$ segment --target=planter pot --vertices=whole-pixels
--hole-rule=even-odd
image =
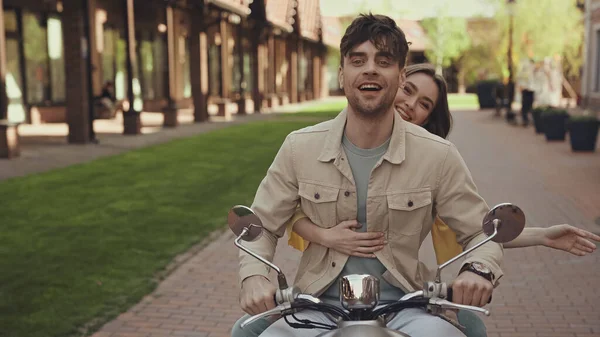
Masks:
[[[596,148],[596,144],[598,135],[598,130],[600,126],[600,121],[569,121],[568,126],[569,131],[569,135],[572,151],[579,151],[594,152]]]
[[[566,122],[569,116],[560,114],[553,114],[549,115],[542,115],[542,128],[546,137],[547,141],[564,141],[566,137],[567,128],[566,127]]]
[[[20,139],[18,128],[19,124],[10,122],[7,120],[0,119],[0,158],[15,158],[20,156],[20,147],[19,143]]]
[[[140,114],[136,112],[123,112],[124,130],[124,134],[127,135],[137,135],[141,134],[141,126],[142,128]]]
[[[493,108],[497,107],[496,98],[496,92],[499,82],[495,81],[482,81],[477,84],[477,95],[480,109]]]
[[[535,132],[538,134],[542,134],[544,133],[543,128],[541,115],[542,111],[540,110],[533,110],[532,113],[533,120],[534,122]]]

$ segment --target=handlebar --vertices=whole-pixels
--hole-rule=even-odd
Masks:
[[[488,317],[491,313],[483,308],[472,306],[458,304],[451,302],[453,294],[452,288],[448,287],[445,283],[434,283],[428,282],[425,289],[409,293],[404,296],[396,302],[392,303],[373,311],[364,318],[376,319],[378,316],[394,313],[407,308],[435,306],[439,309],[459,309],[482,313]],[[329,304],[323,303],[320,299],[308,294],[301,294],[296,287],[291,287],[286,289],[277,291],[274,297],[275,303],[279,304],[275,308],[249,318],[241,324],[242,328],[262,318],[277,315],[288,315],[303,309],[311,309],[331,314],[346,320],[350,320],[352,316],[339,307]]]
[[[430,304],[438,306],[442,308],[443,309],[459,309],[473,311],[482,313],[487,316],[491,316],[489,310],[483,308],[472,306],[457,304],[449,301],[436,298],[433,298],[429,300]]]

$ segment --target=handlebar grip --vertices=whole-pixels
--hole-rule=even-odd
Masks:
[[[453,296],[453,290],[450,286],[449,288],[448,286],[446,299],[451,302],[452,302]],[[491,303],[492,299],[492,297],[491,295],[487,303]]]

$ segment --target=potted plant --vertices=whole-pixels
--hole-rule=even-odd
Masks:
[[[543,127],[541,118],[541,114],[545,111],[551,108],[552,107],[546,106],[541,106],[535,108],[531,111],[535,129],[536,134],[544,134]]]
[[[568,125],[569,135],[572,151],[587,151],[594,152],[596,147],[598,132],[600,125],[600,121],[593,115],[584,114],[584,115],[571,116],[568,121]]]
[[[566,122],[569,117],[569,115],[566,110],[553,108],[549,108],[541,113],[542,128],[546,137],[547,141],[564,141],[566,134],[567,130],[566,126]]]

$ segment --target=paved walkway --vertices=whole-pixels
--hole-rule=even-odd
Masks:
[[[455,114],[456,125],[451,136],[453,142],[457,145],[470,168],[481,192],[490,205],[510,201],[523,208],[530,226],[543,226],[562,223],[568,223],[599,233],[600,229],[593,221],[600,216],[600,151],[592,154],[571,154],[568,142],[548,143],[530,128],[512,127],[492,117],[492,111],[478,112],[460,112]],[[485,319],[490,337],[583,337],[600,336],[600,307],[596,305],[600,298],[600,252],[582,258],[544,248],[530,248],[506,251],[505,276],[495,294],[491,317]],[[242,314],[237,302],[237,252],[232,242],[233,236],[227,232],[213,239],[204,249],[179,257],[180,266],[151,294],[134,307],[104,327],[92,337],[155,337],[162,336],[226,337],[233,322]],[[299,254],[291,250],[283,242],[279,245],[276,261],[292,280]],[[136,145],[123,146],[124,136],[115,136],[121,145],[120,152]],[[425,247],[423,259],[431,260],[430,250]],[[0,172],[6,169],[6,162],[0,162]],[[182,126],[176,132],[186,132],[188,126]],[[189,128],[208,127],[208,125],[189,125]],[[80,156],[90,150],[83,149]]]

